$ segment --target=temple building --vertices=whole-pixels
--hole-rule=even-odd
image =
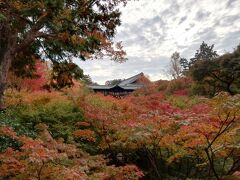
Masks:
[[[127,95],[132,92],[136,90],[144,87],[145,85],[143,79],[147,79],[146,78],[143,73],[141,73],[127,79],[125,79],[118,83],[114,85],[90,85],[89,88],[93,90],[95,92],[99,92],[104,94],[105,95],[111,95],[115,97],[119,97]]]

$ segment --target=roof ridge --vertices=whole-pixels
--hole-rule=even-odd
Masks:
[[[119,85],[125,82],[126,81],[131,80],[129,79],[133,79],[141,75],[144,75],[144,73],[142,72],[129,78],[125,79],[119,83],[117,84]]]

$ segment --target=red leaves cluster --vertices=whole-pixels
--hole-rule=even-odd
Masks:
[[[178,90],[174,91],[173,95],[174,94],[176,96],[187,96],[188,94],[187,90],[183,89],[182,90]]]
[[[173,163],[185,156],[196,156],[206,162],[206,155],[204,150],[208,145],[209,141],[213,140],[218,132],[222,125],[226,126],[217,114],[216,108],[212,106],[209,99],[198,99],[195,104],[191,98],[187,96],[185,91],[178,91],[177,96],[184,96],[186,103],[190,103],[184,108],[177,108],[173,101],[169,103],[168,97],[160,93],[152,93],[146,96],[145,95],[137,96],[132,95],[123,99],[117,100],[111,97],[105,97],[101,95],[91,96],[83,107],[90,123],[98,129],[98,133],[102,136],[102,140],[99,146],[103,149],[125,148],[127,152],[130,149],[137,149],[149,147],[157,149],[159,151],[166,150],[171,153],[166,157],[169,163]],[[228,137],[224,136],[217,141],[216,148],[222,143],[221,141],[230,143]],[[214,106],[221,106],[220,102]],[[224,153],[219,153],[219,155]]]
[[[214,99],[194,98],[186,96],[182,97],[176,96],[170,97],[160,92],[155,92],[148,95],[144,95],[134,94],[122,99],[118,99],[108,96],[92,94],[84,94],[78,102],[77,91],[68,94],[76,104],[78,104],[83,110],[86,118],[84,122],[80,122],[75,125],[78,130],[73,132],[75,138],[95,144],[101,150],[130,152],[144,149],[148,152],[155,152],[169,164],[178,163],[182,159],[191,157],[199,160],[207,169],[208,163],[205,151],[210,145],[214,152],[213,158],[229,158],[231,152],[234,156],[239,152],[237,144],[238,140],[236,135],[239,130],[239,114],[236,112],[240,109],[238,104],[239,100],[235,97],[222,97]],[[89,176],[85,172],[90,169],[98,169],[98,173],[93,176],[100,178],[113,177],[117,179],[124,177],[129,177],[136,179],[142,176],[142,172],[135,166],[129,165],[122,167],[107,167],[103,158],[98,156],[94,158],[79,151],[74,145],[64,144],[62,140],[54,140],[43,125],[39,125],[38,128],[42,132],[40,138],[34,140],[27,137],[19,136],[10,128],[2,126],[1,135],[5,135],[22,143],[21,150],[7,149],[4,153],[0,155],[1,166],[4,170],[2,176],[9,176],[13,177],[26,172],[30,168],[35,170],[29,174],[39,172],[39,164],[44,164],[42,175],[53,174],[58,171],[62,173],[71,174],[73,178],[84,177]],[[71,162],[73,164],[67,167],[57,163],[63,159]],[[183,100],[184,106],[180,108],[177,103]],[[226,131],[222,134],[221,133],[230,123],[232,123]],[[100,168],[102,164],[105,164],[103,169]],[[95,141],[97,136],[100,141]],[[3,158],[11,155],[11,158]],[[215,137],[220,135],[220,139]],[[230,122],[234,119],[234,123]],[[227,112],[230,112],[229,117]],[[27,158],[22,159],[23,156]]]
[[[0,127],[0,135],[14,139],[22,144],[20,149],[16,150],[12,148],[7,148],[4,153],[0,153],[0,178],[30,179],[28,178],[34,179],[107,179],[111,178],[116,179],[122,178],[133,179],[133,180],[143,176],[143,173],[134,165],[128,165],[120,167],[108,166],[106,164],[106,160],[101,156],[92,156],[76,148],[76,146],[72,144],[66,144],[60,139],[57,141],[53,139],[47,130],[47,126],[43,124],[39,124],[37,127],[40,132],[40,139],[34,139],[24,136],[19,136],[14,132],[12,128],[6,127]],[[94,140],[90,137],[93,133],[88,130],[79,130],[74,133],[79,136],[83,137],[89,140]]]
[[[38,91],[43,89],[44,85],[46,85],[48,81],[47,72],[48,74],[47,70],[48,70],[47,64],[39,60],[37,61],[36,62],[35,67],[36,71],[35,72],[36,78],[32,79],[25,79],[23,80],[23,84],[22,86],[27,89],[33,91]]]
[[[18,160],[22,155],[22,153],[17,151],[15,151],[11,148],[7,148],[5,152],[6,153],[0,154],[1,165],[0,166],[1,170],[0,173],[0,177],[15,176],[16,174],[20,174],[20,173],[24,172],[25,168],[24,164]]]

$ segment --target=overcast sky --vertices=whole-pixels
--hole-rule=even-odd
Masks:
[[[105,60],[92,60],[84,62],[78,62],[78,65],[84,70],[85,74],[89,74],[94,81],[104,85],[106,80],[127,78],[141,72],[148,75],[151,80],[167,79],[166,71],[171,54],[176,51],[180,52],[181,57],[191,58],[204,40],[208,45],[215,44],[215,49],[220,54],[226,52],[231,52],[240,42],[240,0],[140,0],[129,2],[126,7],[121,8],[122,14],[121,18],[122,24],[117,30],[116,41],[122,41],[124,48],[127,53],[127,62],[121,64]]]

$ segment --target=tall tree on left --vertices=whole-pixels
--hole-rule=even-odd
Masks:
[[[0,0],[0,108],[3,108],[3,96],[7,83],[7,75],[10,68],[19,73],[18,69],[22,64],[27,65],[31,65],[35,58],[48,59],[55,63],[68,62],[74,57],[84,60],[105,55],[109,56],[116,61],[123,61],[125,54],[120,43],[114,44],[112,40],[116,31],[116,27],[120,25],[120,13],[119,8],[121,4],[125,5],[127,0],[40,0]]]

